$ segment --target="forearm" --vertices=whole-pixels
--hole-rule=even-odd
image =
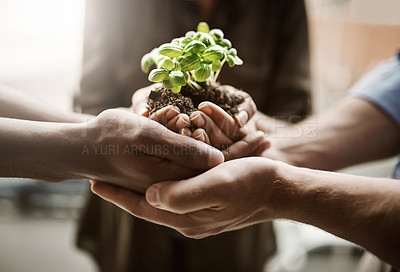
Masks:
[[[62,181],[60,180],[83,178],[80,170],[84,162],[82,160],[82,150],[84,143],[84,125],[41,122],[37,122],[4,118],[0,118],[0,177],[15,177],[32,178],[50,181]]]
[[[278,175],[285,186],[280,187],[278,182],[277,190],[273,195],[274,206],[278,211],[278,217],[297,221],[313,225],[345,239],[351,241],[364,247],[384,260],[398,267],[400,266],[398,251],[400,244],[400,234],[397,227],[400,223],[400,186],[399,181],[388,179],[363,177],[327,172],[312,170],[290,166],[282,163],[279,167]]]
[[[84,122],[94,117],[91,116],[77,113],[60,111],[60,110],[40,101],[21,92],[6,86],[0,84],[0,117],[23,119],[28,120],[52,122],[62,122],[73,123]]]
[[[360,163],[385,158],[397,154],[400,150],[400,131],[390,118],[389,118],[373,105],[368,102],[361,99],[352,98],[344,101],[329,111],[317,117],[307,119],[298,124],[280,129],[277,134],[271,134],[272,149],[264,151],[263,156],[283,161],[298,166],[327,170],[334,170]]]

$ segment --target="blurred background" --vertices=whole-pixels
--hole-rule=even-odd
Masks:
[[[85,3],[81,0],[0,0],[0,81],[66,110],[72,109],[72,94],[78,87],[82,52],[84,11]],[[70,181],[59,184],[48,184],[38,181],[11,179],[0,179],[0,271],[12,272],[27,271],[97,271],[95,263],[86,255],[75,248],[75,224],[89,187],[85,181]],[[349,87],[365,72],[380,61],[393,55],[400,44],[400,0],[307,0],[307,6],[309,19],[314,95],[314,111],[318,113],[327,108],[345,95]],[[265,267],[270,271],[336,271],[345,272],[354,270],[362,251],[358,247],[315,228],[291,222],[280,221],[275,223],[278,239],[278,253]],[[342,172],[373,176],[389,177],[394,167],[394,158],[346,169]]]

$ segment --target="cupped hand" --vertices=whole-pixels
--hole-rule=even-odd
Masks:
[[[142,192],[152,183],[165,180],[173,180],[190,177],[217,165],[224,160],[222,153],[215,148],[188,137],[177,134],[158,123],[149,119],[130,112],[118,110],[106,110],[97,117],[86,124],[87,128],[84,142],[87,150],[82,154],[83,172],[90,172],[84,177],[105,182]]]
[[[268,159],[255,157],[228,161],[198,176],[186,180],[161,182],[153,185],[146,190],[146,198],[131,191],[116,187],[93,182],[92,189],[94,193],[126,210],[135,216],[152,222],[170,227],[175,229],[184,235],[193,238],[201,238],[227,231],[239,229],[253,224],[276,218],[273,206],[268,205],[273,202],[274,189],[275,185],[280,183],[277,173],[277,163]]]
[[[243,138],[249,133],[249,129],[245,126],[257,111],[256,106],[250,95],[231,86],[227,85],[222,85],[218,88],[222,88],[228,92],[242,95],[244,97],[244,101],[238,107],[238,112],[232,117],[220,107],[213,103],[208,101],[203,102],[198,105],[198,110],[190,115],[190,119],[192,123],[196,128],[201,129],[208,135],[204,138],[209,140],[211,145],[220,147],[228,146],[234,142]],[[194,131],[193,135],[196,135],[196,131]]]
[[[147,98],[152,90],[156,89],[162,84],[157,83],[140,89],[135,92],[132,97],[132,101],[131,110],[135,113],[151,119],[165,126],[176,133],[180,133],[185,135],[186,129],[183,133],[182,130],[184,128],[188,128],[191,123],[188,115],[180,113],[180,111],[178,107],[171,105],[165,107],[161,109],[150,115],[147,105]]]
[[[151,90],[158,87],[159,83],[137,90],[132,97],[132,104],[131,108],[133,112],[140,114],[160,123],[173,131],[183,135],[190,136],[198,140],[216,147],[223,149],[246,136],[250,131],[245,125],[257,111],[256,106],[250,95],[231,86],[227,85],[218,86],[228,92],[238,94],[244,97],[244,101],[238,107],[238,112],[232,117],[220,107],[211,102],[206,101],[200,104],[197,111],[191,114],[190,117],[185,114],[180,113],[180,109],[175,106],[168,106],[161,109],[149,116],[149,112],[147,108],[147,98]],[[188,128],[192,124],[196,130],[193,131]]]

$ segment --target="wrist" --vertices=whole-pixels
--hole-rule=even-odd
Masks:
[[[268,204],[274,212],[276,219],[288,219],[295,220],[298,213],[297,211],[303,209],[299,207],[306,193],[308,179],[307,174],[303,172],[300,168],[278,161],[276,161],[275,177],[272,188],[271,198]]]
[[[101,175],[101,171],[105,169],[105,158],[104,149],[102,145],[102,141],[101,128],[93,119],[92,121],[73,124],[73,129],[69,131],[72,139],[70,143],[70,150],[72,150],[71,156],[73,160],[72,164],[74,173],[81,178],[98,180],[99,175]]]

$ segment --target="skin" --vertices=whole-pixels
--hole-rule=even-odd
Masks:
[[[313,225],[360,245],[394,266],[400,266],[398,251],[400,243],[400,234],[395,226],[400,225],[400,186],[398,181],[390,179],[362,177],[301,168],[296,166],[324,169],[337,169],[345,166],[386,157],[400,153],[400,130],[390,118],[369,102],[356,98],[350,98],[341,102],[334,108],[318,117],[316,122],[316,135],[306,133],[310,124],[315,124],[314,120],[306,120],[295,127],[282,127],[271,140],[271,147],[263,152],[263,156],[272,158],[276,161],[265,158],[249,158],[233,160],[222,164],[194,178],[178,181],[168,181],[149,186],[145,198],[127,190],[94,182],[91,191],[112,202],[138,217],[173,228],[189,237],[201,238],[273,219],[284,218]],[[273,131],[272,123],[269,119],[261,122],[268,131]],[[290,162],[294,167],[283,162]]]
[[[151,184],[158,181],[191,177],[224,161],[223,153],[201,142],[175,133],[154,121],[127,111],[117,110],[108,110],[96,117],[60,112],[8,87],[0,86],[0,140],[0,177],[17,177],[32,178],[55,182],[70,179],[96,179],[142,192]],[[236,148],[232,156],[238,157],[244,149]],[[257,146],[265,140],[259,134],[256,142]],[[36,121],[31,121],[14,118],[23,118]],[[89,122],[81,122],[90,118]]]
[[[231,86],[223,85],[222,87],[229,92],[239,92],[246,100],[238,106],[238,112],[232,117],[221,108],[213,103],[207,101],[200,104],[197,111],[192,113],[190,116],[181,113],[177,107],[168,106],[149,116],[146,101],[150,91],[156,88],[158,84],[153,84],[135,92],[132,98],[132,105],[131,110],[136,113],[149,118],[163,124],[170,129],[178,133],[189,136],[206,143],[217,147],[223,149],[231,145],[235,142],[242,139],[251,132],[255,132],[255,129],[251,130],[246,126],[248,122],[257,111],[255,103],[247,93],[238,90]],[[196,128],[192,133],[188,127],[192,124]],[[172,109],[176,113],[172,114]]]
[[[22,92],[0,83],[0,117],[14,118],[27,120],[51,122],[64,122],[73,123],[84,122],[93,118],[94,116],[69,112],[63,112],[30,96],[29,96]]]

